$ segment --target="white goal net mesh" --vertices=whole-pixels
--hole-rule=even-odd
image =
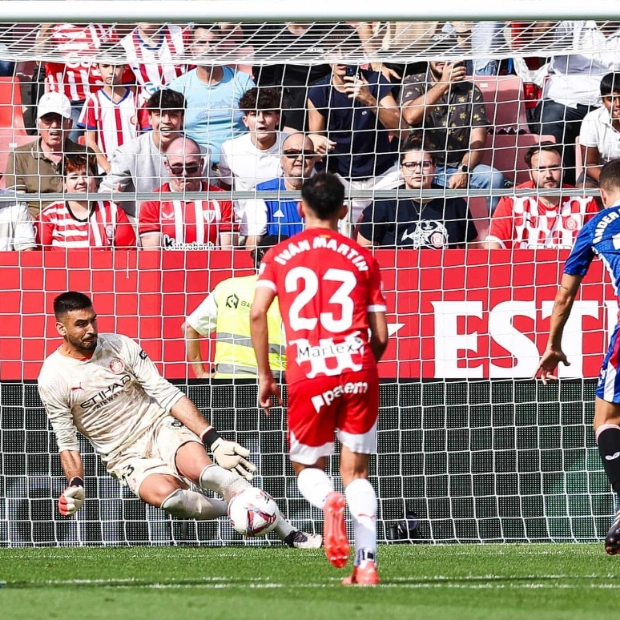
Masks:
[[[406,515],[410,535],[422,542],[599,540],[606,532],[614,504],[591,432],[595,380],[619,309],[599,263],[593,265],[567,327],[565,349],[573,365],[560,369],[560,383],[546,387],[531,380],[546,342],[553,301],[563,264],[581,227],[598,211],[596,186],[601,165],[620,155],[620,22],[348,22],[335,23],[101,24],[0,24],[0,333],[0,546],[96,544],[263,544],[263,539],[242,541],[227,522],[180,521],[142,503],[111,477],[83,439],[87,501],[75,519],[60,518],[55,503],[65,484],[54,439],[35,382],[44,359],[60,345],[52,312],[53,297],[68,289],[92,294],[102,332],[119,332],[137,340],[166,377],[181,387],[221,433],[250,448],[259,471],[257,483],[274,497],[295,527],[320,533],[323,519],[300,495],[287,457],[286,410],[276,409],[268,419],[257,409],[256,381],[243,374],[217,373],[217,346],[227,340],[202,302],[225,279],[254,273],[249,249],[267,235],[290,235],[304,228],[296,210],[301,178],[324,168],[341,176],[350,210],[341,231],[372,248],[381,266],[387,299],[391,342],[380,368],[382,387],[377,456],[371,460],[371,480],[379,496],[379,540],[399,538]],[[94,176],[81,184],[70,177],[85,168]],[[198,343],[181,327],[192,315]],[[233,295],[218,300],[221,308],[242,302]],[[340,489],[337,456],[329,469]],[[97,161],[78,156],[89,148]]]

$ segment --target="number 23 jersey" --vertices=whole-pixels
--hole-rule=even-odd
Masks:
[[[278,296],[287,342],[287,383],[292,384],[298,381],[377,367],[369,343],[368,312],[386,312],[386,306],[378,263],[370,252],[349,238],[329,229],[309,229],[279,244],[267,252],[262,261],[257,285],[271,288]]]

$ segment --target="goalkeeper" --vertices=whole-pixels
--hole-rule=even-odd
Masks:
[[[85,499],[83,466],[77,436],[78,430],[89,440],[113,477],[148,504],[161,508],[175,517],[200,520],[214,519],[227,514],[227,503],[236,493],[248,486],[256,468],[247,458],[250,452],[235,442],[223,439],[185,395],[161,376],[153,363],[134,340],[118,334],[97,334],[97,317],[89,297],[76,291],[60,294],[54,301],[56,327],[65,342],[44,361],[38,380],[39,393],[56,436],[62,468],[69,483],[59,499],[58,506],[62,516],[71,516],[79,510]],[[298,532],[280,516],[275,532],[290,547],[318,548],[322,537]],[[202,493],[191,490],[189,482],[204,491],[215,491],[224,501],[207,497]],[[206,448],[212,451],[215,463],[207,455]]]

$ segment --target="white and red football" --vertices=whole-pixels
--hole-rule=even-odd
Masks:
[[[271,496],[257,488],[252,487],[243,490],[235,495],[231,500],[228,506],[228,515],[235,530],[243,536],[252,537],[265,535],[275,527],[278,519],[278,506]]]

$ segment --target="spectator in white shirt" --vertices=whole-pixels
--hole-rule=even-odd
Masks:
[[[579,134],[582,121],[591,109],[599,104],[599,84],[602,77],[610,71],[620,70],[620,29],[617,22],[575,21],[564,21],[557,24],[539,23],[532,29],[532,36],[549,35],[551,46],[571,47],[579,53],[557,55],[552,58],[549,67],[549,78],[546,82],[543,97],[537,108],[540,120],[540,135],[554,135],[556,143],[564,145],[563,161],[565,169],[564,181],[573,185],[575,181],[575,161],[574,144]]]
[[[581,128],[579,138],[584,165],[584,169],[577,181],[578,187],[598,187],[598,181],[602,165],[611,160],[620,158],[620,73],[609,73],[602,78],[600,85],[600,92],[603,106],[592,111],[584,118]]]
[[[241,136],[223,142],[219,170],[221,177],[219,181],[220,186],[226,190],[246,191],[254,189],[260,183],[279,177],[281,173],[280,157],[282,149],[282,144],[287,134],[278,130],[281,118],[281,92],[274,88],[262,88],[254,87],[245,93],[240,100],[239,106],[243,113],[242,121],[249,131]],[[237,219],[241,220],[244,212],[246,200],[239,200],[234,202]]]
[[[28,209],[28,204],[25,202],[12,202],[0,202],[0,251],[30,251],[36,249],[36,243],[34,223]],[[8,195],[13,193],[6,190],[0,190],[0,194]]]

